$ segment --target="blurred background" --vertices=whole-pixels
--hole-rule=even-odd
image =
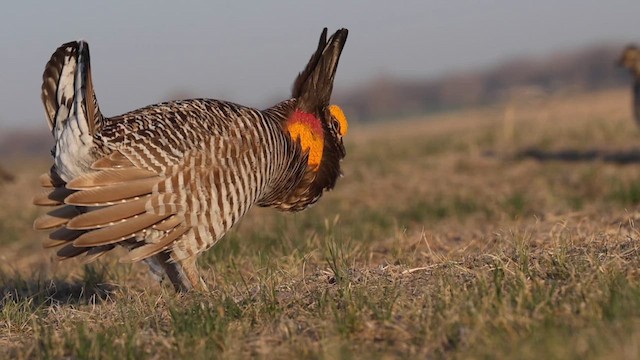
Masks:
[[[326,26],[332,31],[343,26],[351,31],[336,80],[334,101],[344,106],[351,121],[364,123],[496,103],[518,94],[548,94],[571,91],[581,92],[628,85],[629,81],[624,71],[614,68],[614,62],[624,44],[640,38],[637,18],[640,13],[640,2],[629,0],[603,2],[578,0],[525,2],[501,1],[405,1],[401,4],[378,0],[345,2],[332,0],[319,2],[279,1],[261,2],[237,1],[150,2],[132,1],[88,2],[62,0],[44,3],[32,1],[10,2],[4,5],[0,19],[0,156],[23,151],[41,155],[49,146],[40,96],[41,72],[51,53],[62,43],[76,39],[86,39],[91,45],[94,80],[101,108],[109,116],[168,99],[195,97],[219,98],[257,107],[265,107],[288,96],[291,83],[314,49],[321,29]]]

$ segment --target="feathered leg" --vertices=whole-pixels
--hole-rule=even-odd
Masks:
[[[207,292],[208,288],[198,272],[196,260],[198,259],[195,255],[181,261],[182,270],[187,279],[196,291],[203,292]]]
[[[152,257],[152,258],[159,263],[162,267],[165,273],[175,288],[176,292],[185,293],[190,291],[194,289],[194,287],[188,276],[186,275],[187,271],[184,270],[183,264],[173,261],[168,253],[162,252]]]

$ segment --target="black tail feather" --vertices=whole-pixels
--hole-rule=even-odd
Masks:
[[[78,95],[77,90],[82,92],[81,108],[74,111],[84,111],[91,134],[95,134],[102,121],[102,116],[100,112],[93,88],[90,66],[89,45],[84,41],[77,42],[73,41],[62,45],[53,53],[44,70],[41,96],[45,109],[50,129],[53,130],[56,126],[57,121],[65,121],[70,114],[75,100]]]

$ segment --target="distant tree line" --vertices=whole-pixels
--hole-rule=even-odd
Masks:
[[[0,132],[0,156],[8,157],[25,155],[32,156],[47,156],[53,145],[53,137],[44,123],[43,126],[31,129],[20,129],[4,131]]]
[[[509,100],[515,96],[542,95],[554,94],[560,91],[591,91],[627,85],[630,79],[624,70],[617,68],[616,63],[623,46],[611,45],[599,45],[576,51],[559,54],[537,59],[526,58],[513,60],[483,71],[472,71],[446,75],[436,79],[412,80],[403,80],[381,77],[343,94],[336,100],[348,111],[352,119],[360,121],[376,121],[401,116],[429,113],[496,103]]]
[[[0,165],[0,184],[14,181],[14,176],[7,170]]]

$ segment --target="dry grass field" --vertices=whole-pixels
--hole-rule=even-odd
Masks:
[[[224,239],[200,259],[205,279],[213,290],[207,294],[176,295],[168,284],[155,284],[142,264],[120,265],[112,254],[86,266],[75,260],[57,263],[54,254],[39,247],[43,235],[30,229],[39,210],[29,204],[37,185],[36,177],[47,169],[48,159],[4,163],[16,173],[16,182],[0,185],[0,358],[113,358],[150,359],[341,358],[589,358],[636,359],[640,357],[640,222],[640,133],[632,118],[628,89],[591,94],[522,99],[500,106],[369,126],[352,125],[346,145],[348,153],[339,185],[312,208],[299,214],[284,214],[268,209],[255,209]]]

